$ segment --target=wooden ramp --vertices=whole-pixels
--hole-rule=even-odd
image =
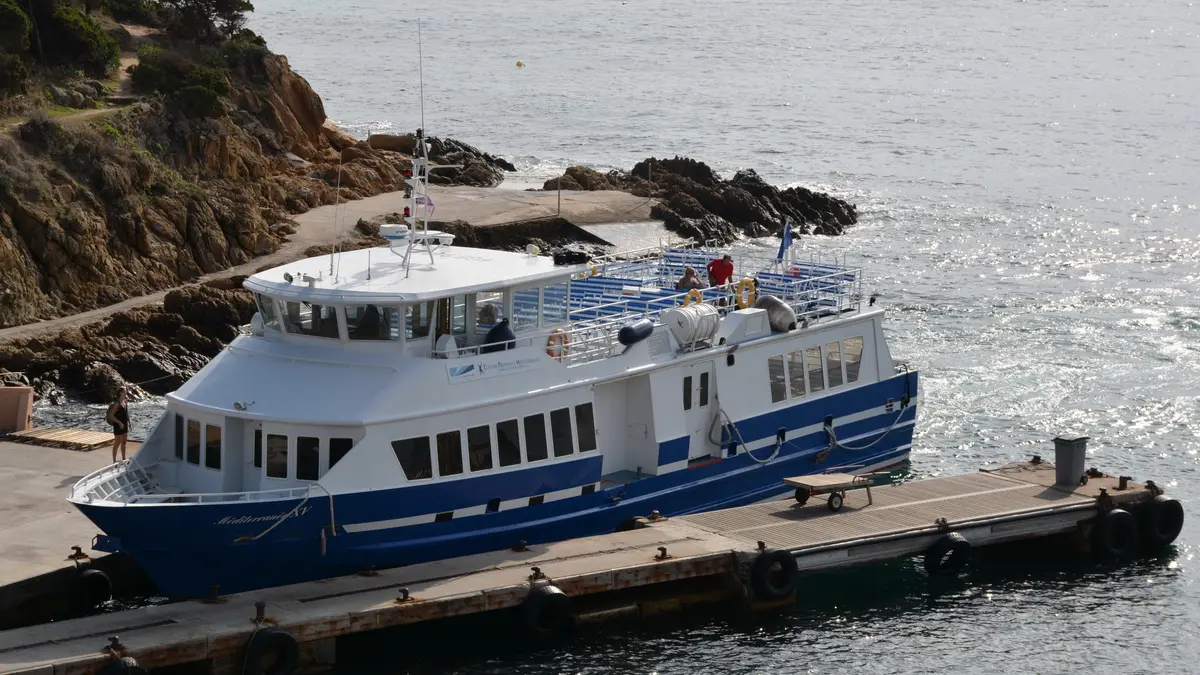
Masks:
[[[86,430],[53,428],[36,428],[25,431],[15,432],[8,434],[9,440],[25,444],[58,447],[82,451],[89,451],[110,446],[114,440],[112,432],[99,432]]]

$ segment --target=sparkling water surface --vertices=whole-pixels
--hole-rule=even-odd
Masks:
[[[413,37],[422,18],[425,127],[510,158],[522,169],[517,180],[539,181],[572,164],[627,168],[645,156],[683,154],[702,159],[726,175],[751,166],[772,182],[826,189],[857,204],[863,218],[844,238],[801,238],[800,250],[844,254],[863,265],[887,315],[892,354],[921,369],[924,397],[911,470],[918,477],[966,472],[1052,451],[1047,441],[1061,431],[1090,435],[1089,463],[1107,471],[1157,480],[1184,502],[1190,519],[1170,554],[1111,570],[1066,561],[1042,562],[1038,547],[1012,559],[986,562],[958,583],[932,585],[914,562],[903,562],[820,576],[803,584],[796,612],[755,622],[715,613],[657,626],[591,634],[558,649],[534,651],[474,634],[434,635],[417,644],[366,640],[341,671],[358,675],[413,673],[930,673],[1192,673],[1200,667],[1200,590],[1196,587],[1200,426],[1200,8],[1188,1],[936,2],[695,2],[682,0],[530,1],[258,0],[252,25],[323,95],[328,115],[353,133],[411,130],[422,123]]]

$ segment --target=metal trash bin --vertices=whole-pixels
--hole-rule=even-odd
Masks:
[[[1088,437],[1064,435],[1054,438],[1055,453],[1056,484],[1064,486],[1078,486],[1085,471],[1086,451]]]

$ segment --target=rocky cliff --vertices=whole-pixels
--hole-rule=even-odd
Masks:
[[[704,163],[690,158],[676,157],[672,159],[649,158],[636,164],[630,172],[613,171],[603,174],[583,166],[569,167],[562,177],[548,180],[542,189],[553,190],[560,186],[566,190],[622,190],[641,196],[658,198],[659,203],[652,212],[653,217],[662,219],[668,229],[701,242],[729,243],[740,234],[755,237],[781,233],[787,218],[792,219],[794,232],[802,234],[838,235],[857,221],[856,207],[838,198],[801,187],[780,189],[765,182],[751,169],[740,171],[731,179],[723,179]]]
[[[292,230],[285,224],[288,216],[337,199],[354,199],[403,188],[403,172],[412,165],[408,153],[353,139],[328,123],[322,101],[304,78],[292,71],[285,58],[258,48],[187,56],[208,62],[223,57],[224,68],[193,68],[217,73],[212,90],[225,93],[201,115],[179,103],[193,86],[169,96],[151,92],[134,105],[56,120],[40,115],[0,132],[0,328],[97,308],[235,266],[276,250]],[[465,164],[463,169],[443,174],[443,181],[493,186],[501,180],[506,163],[462,143],[438,139],[434,145],[433,161]]]

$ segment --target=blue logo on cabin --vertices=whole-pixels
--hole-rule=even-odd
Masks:
[[[476,368],[474,364],[453,367],[449,368],[451,377],[459,377],[472,371]]]

